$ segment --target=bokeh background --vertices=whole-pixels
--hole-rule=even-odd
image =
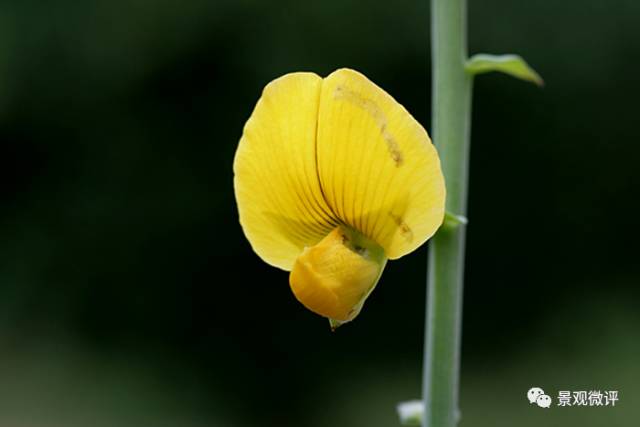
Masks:
[[[267,266],[253,254],[239,227],[232,187],[232,157],[244,123],[266,82],[289,71],[308,70],[324,75],[344,65],[362,71],[406,106],[426,128],[430,127],[429,5],[427,1],[367,1],[143,0],[71,1],[4,0],[0,4],[0,427],[142,426],[167,427],[299,427],[396,426],[395,403],[420,396],[420,386],[427,247],[390,265],[357,321],[331,334],[326,321],[307,312],[290,294],[287,274]],[[633,0],[542,0],[534,2],[471,0],[469,8],[470,52],[521,53],[546,79],[543,89],[500,75],[480,76],[475,85],[461,392],[462,426],[637,426],[640,418],[639,189],[640,2]],[[533,408],[524,395],[535,384],[555,398],[559,390],[618,390],[621,396],[615,408]]]

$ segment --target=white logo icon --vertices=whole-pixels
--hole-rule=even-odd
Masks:
[[[540,395],[544,395],[544,391],[541,388],[537,387],[533,387],[527,392],[527,396],[530,403],[536,403],[537,399]]]
[[[551,405],[551,397],[545,394],[542,394],[537,398],[536,403],[539,407],[544,408],[549,408]]]
[[[532,387],[527,393],[527,397],[530,403],[531,404],[536,403],[539,407],[544,408],[549,408],[551,405],[551,397],[544,393],[543,389],[536,387]]]

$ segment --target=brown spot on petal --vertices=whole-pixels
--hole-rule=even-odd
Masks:
[[[386,127],[386,123],[383,123],[381,127],[381,133],[387,144],[390,155],[396,166],[397,167],[401,166],[403,161],[403,157],[398,145],[391,133],[387,131]]]
[[[355,105],[369,113],[378,126],[380,130],[381,135],[387,144],[388,149],[390,156],[396,167],[402,166],[403,161],[403,157],[398,144],[393,136],[387,129],[387,120],[385,115],[379,107],[373,100],[365,98],[356,92],[347,89],[339,85],[334,89],[334,98],[339,99],[343,99]]]
[[[398,227],[402,236],[407,242],[411,242],[413,239],[413,232],[411,229],[404,221],[401,217],[390,212],[389,214]]]

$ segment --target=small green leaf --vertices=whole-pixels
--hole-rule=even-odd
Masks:
[[[467,218],[461,215],[457,215],[450,212],[446,212],[445,214],[443,226],[444,228],[453,229],[457,228],[461,225],[466,225],[468,222]]]
[[[544,85],[543,80],[538,73],[529,66],[523,58],[517,55],[510,55],[512,54],[502,55],[476,54],[469,59],[466,64],[466,70],[473,75],[496,71],[505,73],[517,78],[537,84],[539,87]]]
[[[411,426],[420,426],[423,418],[424,410],[424,403],[420,400],[413,400],[411,401],[402,402],[397,405],[397,411],[402,425]]]

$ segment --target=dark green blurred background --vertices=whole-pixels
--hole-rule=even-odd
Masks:
[[[287,274],[262,263],[252,252],[239,227],[232,187],[232,159],[241,131],[265,83],[288,71],[309,70],[324,75],[344,65],[361,71],[403,103],[428,130],[430,126],[429,9],[428,0],[384,2],[329,0],[318,2],[274,1],[70,1],[2,0],[0,8],[0,427],[147,426],[385,427],[397,425],[394,405],[420,395],[426,247],[390,265],[357,321],[331,334],[326,321],[305,310],[290,294]],[[640,1],[632,0],[544,0],[538,1],[470,0],[470,52],[521,53],[546,79],[544,90],[501,75],[480,76],[475,87],[467,271],[461,388],[462,427],[563,426],[637,426],[640,418],[640,276],[637,215],[639,204]],[[621,396],[616,408],[533,408],[524,396],[530,386],[542,386],[555,400],[558,390],[618,390]]]

